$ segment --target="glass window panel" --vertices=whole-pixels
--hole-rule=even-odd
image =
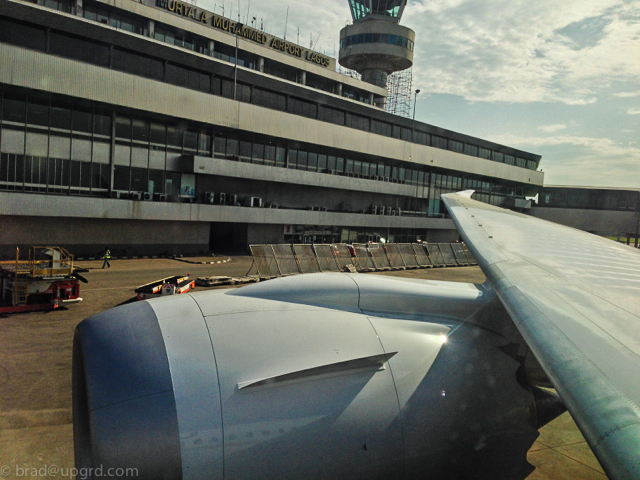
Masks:
[[[164,181],[164,170],[152,169],[148,173],[148,187],[147,191],[151,193],[158,194],[163,193]]]
[[[38,103],[30,101],[27,108],[27,123],[30,125],[35,125],[39,126],[48,127],[49,125],[49,108],[48,104],[42,103]]]
[[[22,100],[12,99],[8,98],[4,98],[3,103],[3,121],[7,121],[19,123],[25,124],[26,120],[26,102]]]
[[[178,147],[181,151],[183,145],[182,141],[183,131],[179,128],[169,126],[171,127],[167,127],[167,145],[174,147]]]
[[[117,116],[116,119],[116,137],[119,138],[129,140],[131,139],[131,119],[127,117]]]
[[[224,157],[225,151],[226,140],[224,137],[216,136],[214,140],[214,151],[216,156],[219,156]]]
[[[264,163],[267,165],[273,165],[275,164],[276,154],[276,147],[272,145],[267,145],[265,146],[264,155]]]
[[[165,172],[165,194],[169,195],[176,196],[180,194],[181,173]]]
[[[80,187],[89,189],[91,186],[91,162],[80,162]]]
[[[14,23],[12,31],[12,43],[28,48],[43,51],[45,50],[45,32],[44,28],[33,27],[18,23]]]
[[[107,12],[103,9],[96,8],[96,20],[101,23],[108,25],[109,23],[109,17]]]
[[[277,147],[276,150],[276,166],[280,166],[283,167],[285,166],[286,150],[285,148],[281,147]]]
[[[111,136],[111,115],[106,113],[102,113],[96,112],[93,117],[94,119],[94,133],[98,135]]]
[[[345,171],[348,173],[351,172],[351,173],[354,172],[354,164],[353,160],[347,158]]]
[[[184,135],[184,147],[190,150],[197,150],[198,146],[198,133],[194,131],[189,130],[185,130]]]
[[[154,123],[150,123],[150,142],[161,145],[166,145],[166,127],[163,125]]]
[[[251,156],[252,145],[251,142],[244,141],[240,141],[240,150],[239,154],[242,160],[250,160]]]
[[[307,168],[308,156],[308,152],[304,151],[299,151],[298,153],[297,168],[300,169],[305,169]]]
[[[479,157],[486,159],[490,159],[491,157],[491,150],[480,147],[479,150],[478,155],[479,153]]]
[[[109,189],[109,170],[108,165],[97,164],[95,162],[92,166],[92,188],[97,189]]]
[[[92,133],[92,113],[89,111],[78,109],[74,109],[73,114],[73,130],[77,132]]]
[[[205,131],[201,131],[198,135],[198,149],[199,153],[204,154],[211,154],[211,135]]]
[[[297,162],[297,157],[298,151],[290,148],[289,153],[289,160],[288,167],[291,168],[296,168]]]
[[[259,143],[254,143],[253,145],[251,157],[253,163],[257,163],[262,164],[264,159],[264,145]]]
[[[236,139],[229,138],[226,142],[226,158],[231,159],[237,159],[237,157],[239,153],[239,141]]]
[[[318,169],[319,171],[323,171],[327,169],[327,155],[321,154],[319,155],[318,156]]]
[[[148,170],[144,168],[131,168],[131,191],[147,191],[148,185]]]
[[[134,118],[132,123],[133,129],[132,138],[137,141],[148,142],[149,140],[149,122],[141,119],[136,119]]]
[[[307,169],[312,171],[316,171],[317,170],[318,162],[318,157],[317,153],[310,152],[308,156],[308,164]]]

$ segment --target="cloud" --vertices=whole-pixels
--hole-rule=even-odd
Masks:
[[[559,102],[576,106],[592,104],[605,94],[604,89],[623,81],[637,84],[640,80],[640,3],[624,0],[538,0],[534,2],[522,0],[412,0],[407,6],[401,23],[416,31],[416,45],[414,55],[414,84],[425,92],[457,95],[471,101],[508,102]],[[351,18],[347,0],[323,0],[320,9],[317,0],[283,0],[275,2],[240,0],[240,10],[248,19],[256,15],[258,24],[264,24],[265,32],[282,37],[287,23],[287,40],[298,42],[305,47],[314,42],[316,50],[337,57],[339,32]],[[221,0],[198,0],[203,8],[221,10]],[[238,2],[225,2],[225,15],[237,17]],[[249,4],[252,10],[246,14]]]
[[[639,91],[631,92],[621,92],[613,94],[613,96],[621,98],[628,98],[640,96],[640,89]]]
[[[632,108],[627,111],[628,115],[639,115],[640,113],[640,108]]]
[[[540,165],[545,173],[545,184],[552,184],[640,188],[640,148],[631,144],[625,145],[606,138],[600,138],[560,135],[549,137],[538,137],[532,136],[526,137],[514,135],[498,135],[491,138],[492,141],[525,149],[533,148],[543,157]]]
[[[558,124],[556,125],[545,125],[538,127],[538,129],[544,132],[549,133],[553,133],[567,128],[567,126],[565,125]]]
[[[624,0],[540,0],[533,2],[506,0],[422,0],[406,7],[413,13],[404,22],[416,30],[415,73],[421,86],[432,92],[458,95],[472,101],[533,102],[561,102],[572,105],[585,105],[596,102],[597,93],[619,81],[640,81],[640,64],[637,60],[640,50],[640,3],[627,4]]]

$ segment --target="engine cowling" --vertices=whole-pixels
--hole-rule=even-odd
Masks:
[[[335,274],[289,277],[234,290],[215,291],[161,298],[118,307],[86,319],[76,328],[73,365],[74,432],[76,467],[94,477],[107,476],[110,468],[137,479],[245,479],[268,478],[457,479],[524,478],[534,469],[526,461],[526,454],[536,437],[534,396],[516,380],[521,363],[503,351],[507,342],[500,332],[475,322],[496,304],[491,291],[485,287],[444,282],[412,281],[375,276]]]

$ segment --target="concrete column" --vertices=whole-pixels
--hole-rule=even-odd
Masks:
[[[371,93],[369,95],[369,103],[370,105],[374,105],[374,95],[375,94]]]
[[[149,37],[151,38],[155,38],[155,24],[154,20],[148,20],[145,28]]]
[[[73,13],[78,16],[83,16],[83,0],[75,0],[74,8],[74,12]]]
[[[209,40],[209,53],[213,58],[214,54],[215,44],[213,40]]]
[[[339,83],[338,82],[337,94],[337,95],[342,96],[343,86],[343,84]]]
[[[306,85],[306,71],[300,71],[298,76],[299,82],[297,82],[303,85]]]
[[[264,59],[263,57],[259,57],[258,60],[258,71],[264,73]]]
[[[114,183],[114,175],[115,155],[115,151],[116,119],[116,115],[115,111],[112,111],[111,120],[111,135],[110,164],[110,171],[109,190],[110,196],[113,191]]]

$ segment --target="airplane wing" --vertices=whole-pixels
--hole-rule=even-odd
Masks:
[[[478,261],[480,266],[521,333],[540,362],[609,477],[613,479],[640,479],[640,251],[584,232],[472,200],[470,191],[441,196],[462,237]]]

